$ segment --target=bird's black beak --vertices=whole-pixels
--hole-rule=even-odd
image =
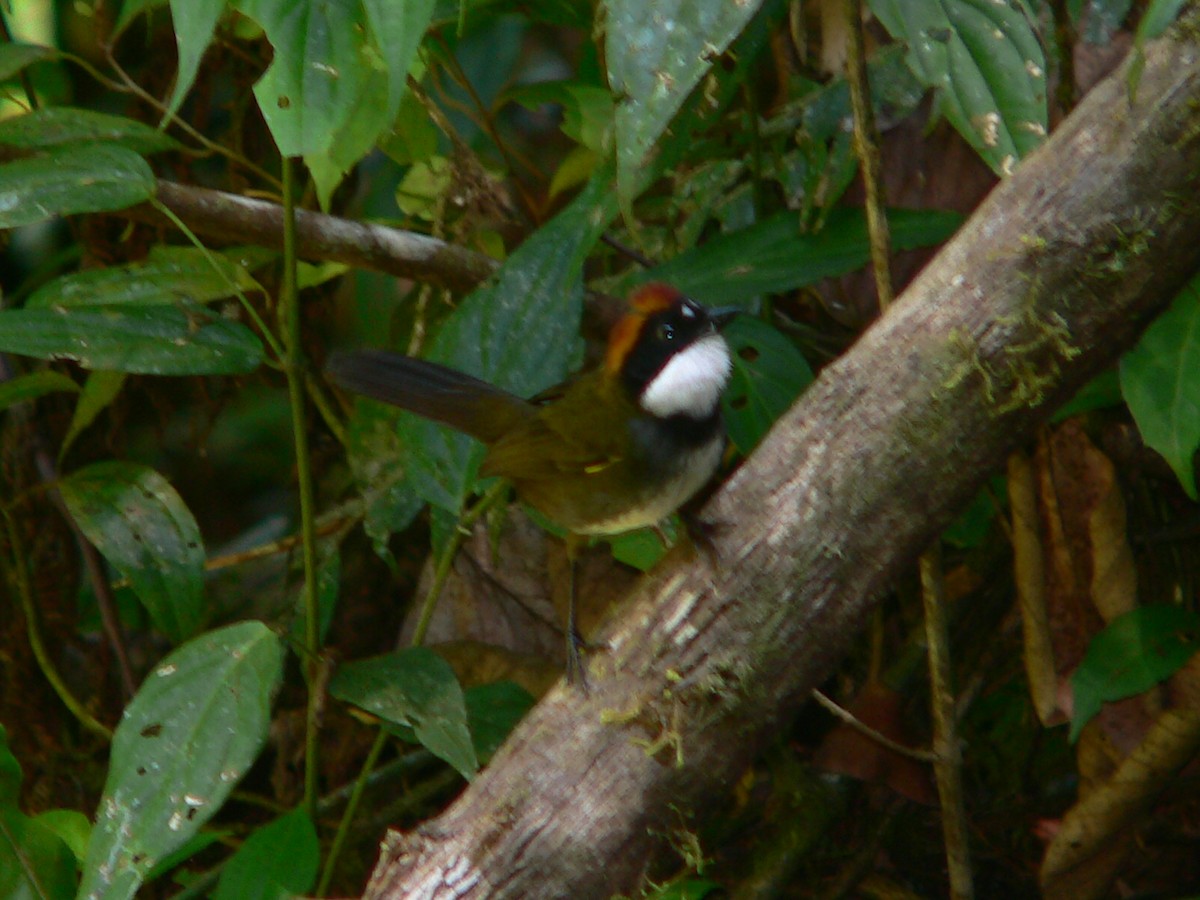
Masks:
[[[708,315],[713,324],[718,330],[722,328],[743,311],[740,307],[728,306],[727,307],[711,308],[708,309]]]

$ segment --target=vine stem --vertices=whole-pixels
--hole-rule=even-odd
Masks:
[[[319,771],[318,744],[322,698],[321,694],[319,617],[316,589],[317,572],[315,506],[313,483],[307,428],[304,363],[301,342],[297,274],[294,160],[284,156],[281,165],[284,207],[284,266],[280,311],[285,349],[284,365],[291,409],[300,507],[304,580],[302,597],[305,614],[305,674],[308,690],[307,698],[304,806],[311,820],[316,821]]]

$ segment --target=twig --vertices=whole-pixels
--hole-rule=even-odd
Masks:
[[[932,764],[938,760],[934,751],[909,747],[894,741],[862,721],[818,689],[812,689],[811,696],[824,708],[840,720],[869,738],[890,750],[917,761]]]

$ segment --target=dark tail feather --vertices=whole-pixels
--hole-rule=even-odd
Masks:
[[[518,397],[471,376],[437,364],[391,352],[375,350],[364,350],[336,354],[329,360],[326,370],[334,382],[345,389],[404,409],[447,425],[489,444],[535,413],[536,407]]]

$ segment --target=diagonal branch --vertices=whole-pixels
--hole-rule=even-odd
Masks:
[[[1194,4],[1190,27],[1150,45],[1135,99],[1130,97],[1124,69],[1097,87],[1045,146],[999,187],[897,303],[846,355],[828,368],[709,505],[705,518],[732,525],[718,532],[719,569],[680,550],[650,574],[604,635],[610,650],[596,655],[588,697],[559,685],[530,713],[489,767],[442,816],[411,833],[389,835],[367,897],[601,897],[635,886],[651,848],[647,835],[729,787],[768,732],[791,713],[838,660],[879,596],[1006,456],[1057,405],[1129,345],[1200,263],[1200,40]]]

